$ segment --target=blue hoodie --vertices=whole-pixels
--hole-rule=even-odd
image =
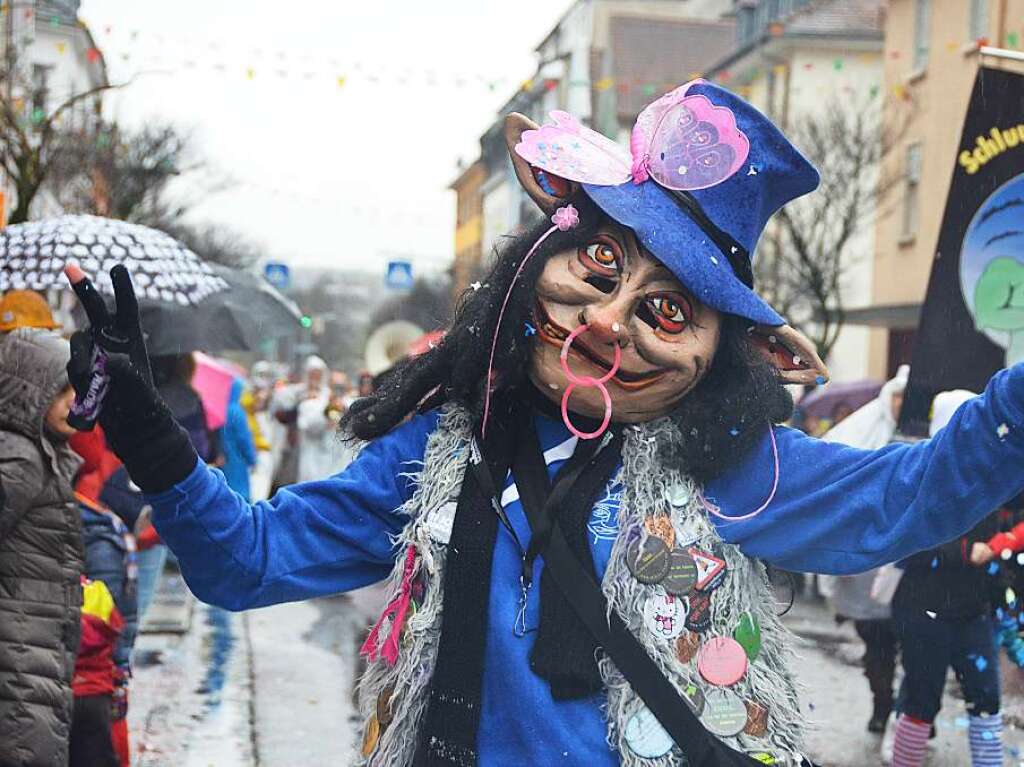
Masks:
[[[224,458],[222,470],[228,486],[246,500],[250,499],[250,470],[257,462],[256,449],[245,411],[241,404],[241,397],[244,390],[244,382],[237,377],[232,383],[223,431],[222,447]]]
[[[872,452],[820,441],[792,429],[775,428],[780,470],[775,495],[762,514],[740,522],[712,518],[722,538],[745,553],[789,570],[837,574],[858,573],[955,539],[1024,487],[1024,364],[996,374],[983,395],[965,404],[934,438],[912,445],[894,444]],[[336,476],[281,489],[272,499],[250,505],[229,490],[220,474],[199,463],[188,478],[164,493],[150,497],[159,534],[179,554],[181,569],[191,589],[204,601],[237,610],[351,590],[386,578],[398,553],[391,541],[408,519],[396,511],[415,490],[408,473],[417,470],[438,415],[419,415],[368,445],[346,470]],[[608,749],[600,697],[556,703],[546,683],[530,671],[528,657],[535,633],[513,634],[519,579],[519,553],[509,534],[500,532],[494,550],[478,748],[481,767],[510,764],[586,764],[590,767],[611,767],[619,762],[617,753]],[[767,428],[761,443],[732,468],[705,487],[706,495],[727,515],[740,516],[760,506],[771,490],[775,475],[772,442]],[[597,575],[602,577],[616,533],[619,489],[613,486],[593,510],[588,529]],[[538,430],[552,476],[571,452],[573,441],[562,423],[538,418]],[[504,508],[524,545],[528,545],[529,528],[515,493]],[[532,588],[527,605],[527,626],[535,626],[539,616],[539,590]]]

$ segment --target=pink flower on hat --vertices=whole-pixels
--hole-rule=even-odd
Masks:
[[[579,224],[579,215],[577,209],[570,204],[565,206],[558,208],[551,218],[551,220],[558,230],[564,232],[574,228]]]

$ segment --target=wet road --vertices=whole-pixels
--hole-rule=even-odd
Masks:
[[[143,634],[139,642],[140,659],[132,689],[130,718],[137,765],[144,767],[304,767],[349,764],[360,741],[350,699],[358,620],[347,599],[337,597],[234,614],[196,604],[190,630],[183,635]],[[804,688],[803,702],[812,726],[808,733],[808,753],[824,767],[862,767],[882,764],[879,739],[868,735],[864,729],[870,706],[868,689],[857,662],[861,650],[850,626],[836,627],[823,608],[799,603],[787,621],[802,636],[797,671]],[[969,764],[965,711],[951,684],[938,721],[938,737],[928,763],[933,767]],[[1017,669],[1006,669],[1007,765],[1023,765],[1024,733],[1013,724],[1024,719],[1024,683]],[[159,651],[161,662],[145,665],[146,656]]]
[[[191,629],[184,635],[143,634],[137,648],[142,660],[135,671],[130,704],[133,762],[140,767],[255,767],[302,767],[349,764],[356,737],[349,694],[353,670],[347,662],[353,655],[356,634],[343,598],[331,598],[234,614],[196,603]]]

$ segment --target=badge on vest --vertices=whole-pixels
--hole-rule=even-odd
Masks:
[[[430,538],[439,544],[447,545],[451,538],[456,513],[457,505],[456,501],[450,501],[429,512],[426,519],[426,525]]]

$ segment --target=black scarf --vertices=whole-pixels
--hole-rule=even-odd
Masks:
[[[429,701],[419,734],[419,741],[414,761],[416,767],[477,764],[476,742],[480,719],[482,675],[484,666],[487,624],[479,618],[488,612],[493,550],[500,521],[473,470],[467,469],[461,490],[446,561],[441,633]],[[560,591],[541,571],[541,620],[530,657],[531,669],[551,684],[553,698],[561,700],[592,695],[601,689],[594,639],[565,600]],[[547,410],[546,401],[538,395],[515,407],[495,408],[482,449],[495,486],[501,488],[510,465],[513,469],[523,503],[545,503],[551,486],[534,428],[535,408]],[[590,461],[559,506],[557,520],[575,553],[592,572],[594,567],[586,532],[592,506],[618,464],[620,440],[618,436],[591,461],[600,440],[579,443],[576,454],[560,469],[559,475],[581,461]],[[593,428],[580,419],[581,428]]]

